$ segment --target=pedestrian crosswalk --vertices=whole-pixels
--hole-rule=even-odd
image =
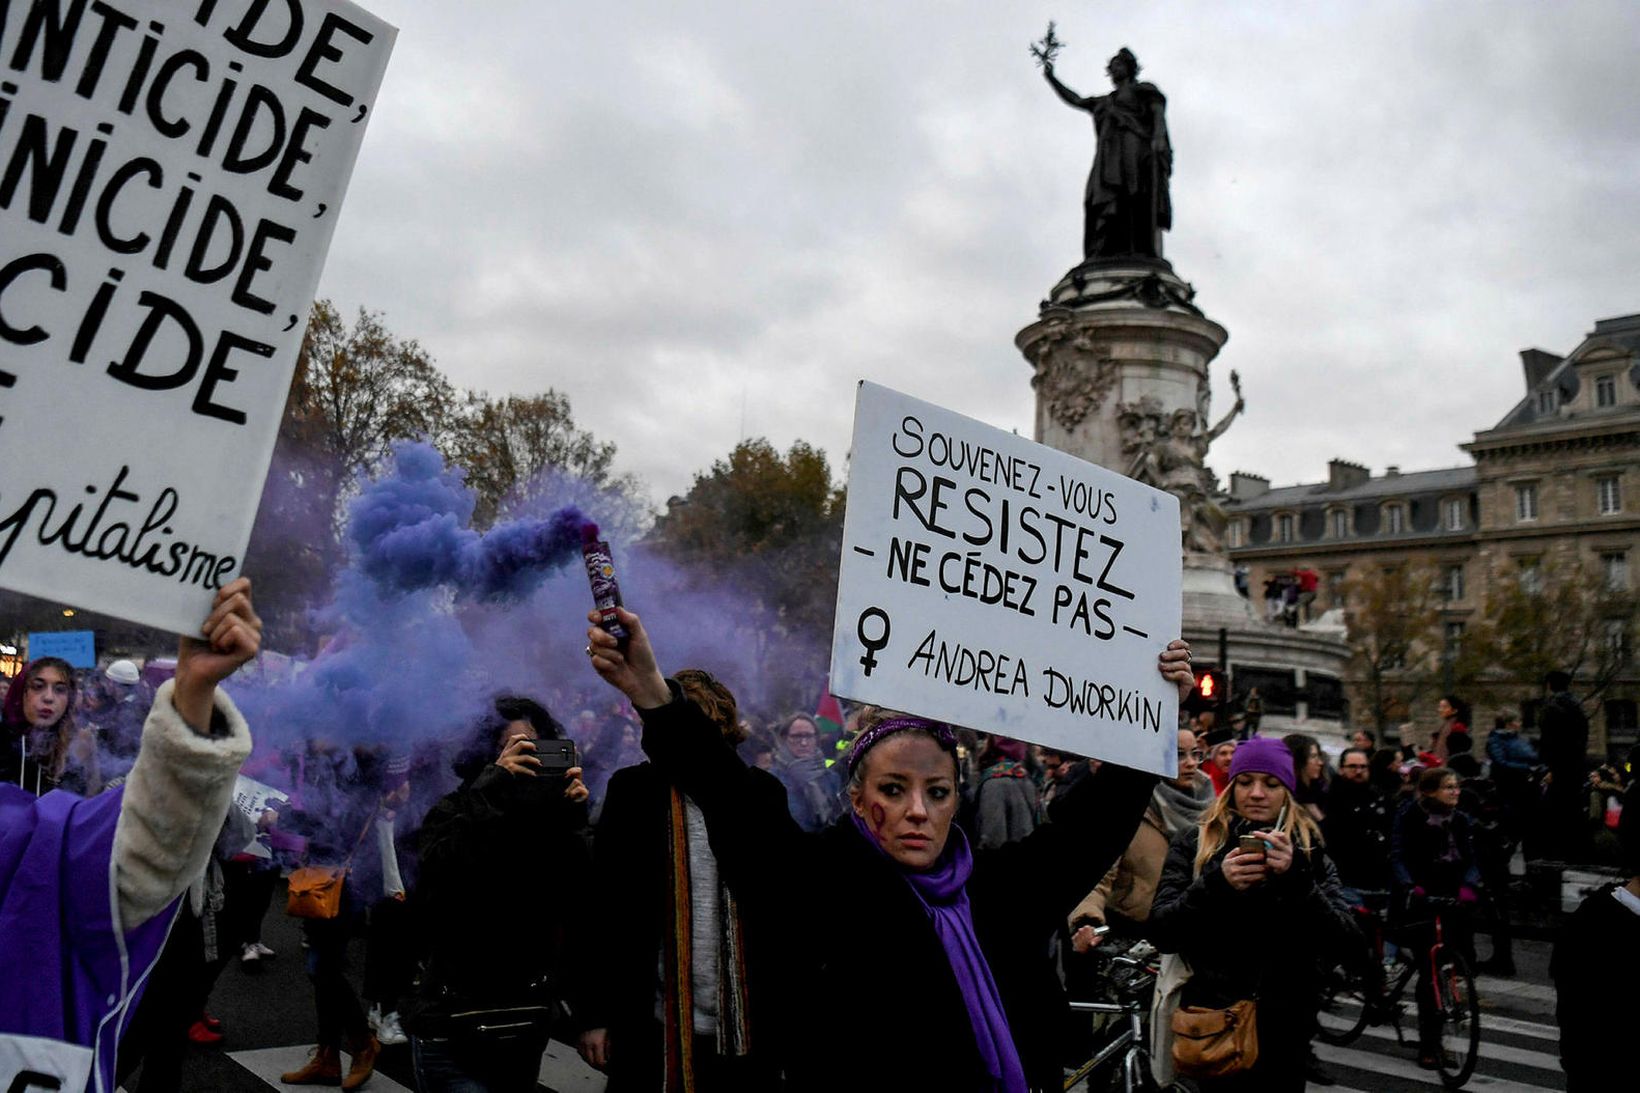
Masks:
[[[1482,1008],[1479,1062],[1465,1089],[1491,1093],[1538,1093],[1545,1090],[1564,1090],[1567,1086],[1557,1053],[1558,1029],[1545,1017],[1545,1003],[1553,1003],[1552,989],[1538,984],[1482,977],[1476,985]],[[1417,1067],[1416,1016],[1409,1001],[1401,1023],[1406,1042],[1400,1044],[1392,1027],[1375,1025],[1346,1048],[1316,1042],[1317,1054],[1337,1078],[1336,1093],[1404,1093],[1442,1088],[1438,1073]],[[1351,1012],[1321,1013],[1323,1026],[1340,1027],[1348,1024]]]

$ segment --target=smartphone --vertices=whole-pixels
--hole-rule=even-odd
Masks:
[[[1238,848],[1244,854],[1256,854],[1262,856],[1266,854],[1267,847],[1264,841],[1256,835],[1241,835],[1238,839]]]
[[[568,770],[579,765],[576,746],[572,740],[538,739],[530,741],[534,746],[534,753],[541,765],[541,773],[562,775]]]

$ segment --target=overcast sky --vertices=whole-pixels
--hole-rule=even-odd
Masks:
[[[842,477],[857,379],[868,378],[1029,436],[1033,419],[1028,367],[1011,342],[1048,290],[1080,257],[1081,193],[1094,145],[1089,119],[1056,100],[1026,52],[1051,17],[1059,21],[1059,76],[1085,95],[1106,90],[1105,59],[1126,44],[1166,95],[1176,158],[1168,258],[1231,338],[1214,367],[1215,406],[1229,405],[1228,370],[1242,373],[1249,410],[1209,456],[1221,476],[1239,468],[1285,483],[1323,478],[1331,456],[1412,470],[1464,463],[1455,445],[1494,423],[1522,396],[1521,347],[1570,351],[1598,318],[1640,311],[1640,5],[1633,3],[1046,3],[987,0],[780,0],[591,4],[581,0],[366,0],[365,6],[401,29],[320,287],[340,307],[381,310],[395,333],[420,340],[456,383],[500,393],[567,392],[576,414],[661,501],[747,436],[818,444]]]

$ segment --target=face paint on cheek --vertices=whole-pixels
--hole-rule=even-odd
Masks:
[[[876,832],[881,832],[886,825],[886,811],[880,803],[872,803],[868,811],[872,828]]]

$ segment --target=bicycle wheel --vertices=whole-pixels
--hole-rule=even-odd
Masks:
[[[1317,1033],[1318,1038],[1331,1045],[1342,1046],[1351,1043],[1361,1035],[1369,1022],[1377,995],[1376,987],[1363,975],[1338,966],[1330,970],[1324,978],[1320,1001],[1322,1017]]]
[[[1470,966],[1462,954],[1444,946],[1436,964],[1435,997],[1441,1023],[1441,1050],[1439,1070],[1443,1087],[1457,1090],[1469,1080],[1477,1064],[1480,1040],[1480,1013]]]

